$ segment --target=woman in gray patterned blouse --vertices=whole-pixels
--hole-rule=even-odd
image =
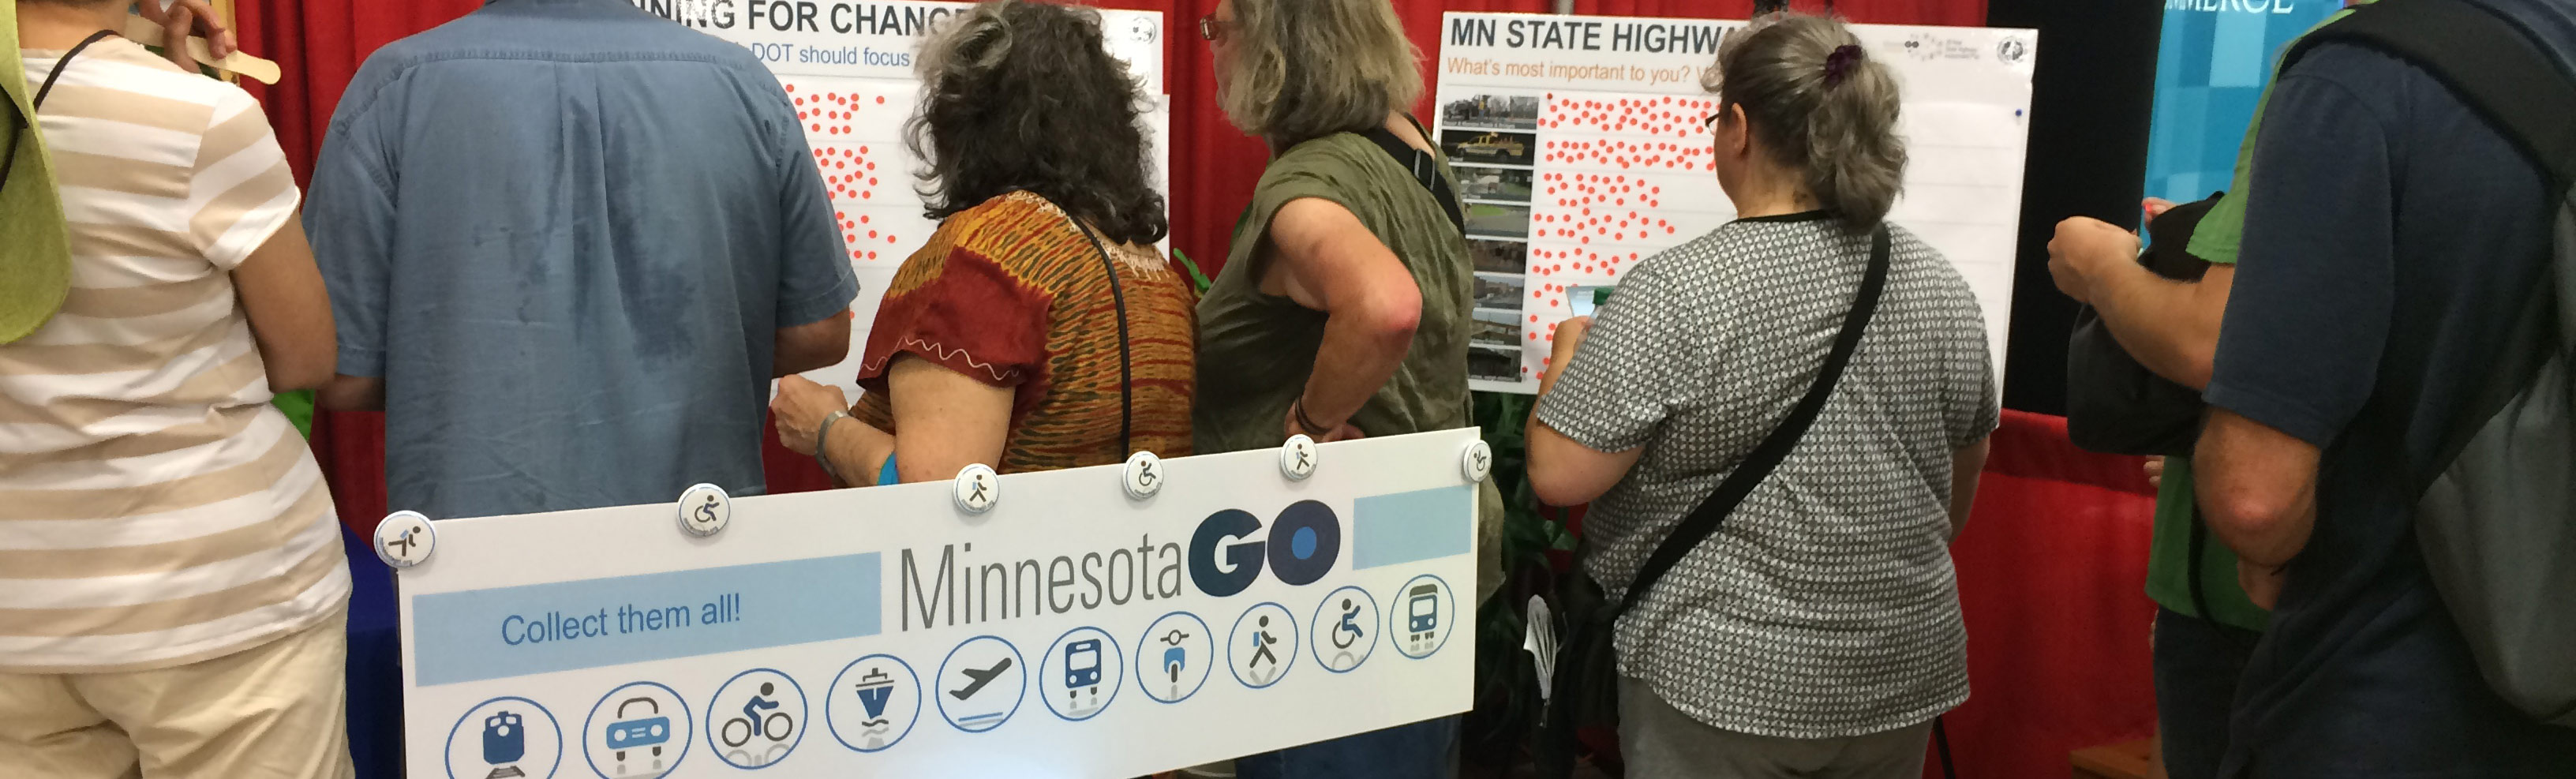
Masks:
[[[1855,297],[1879,229],[1892,235],[1885,289],[1846,370],[1804,438],[1711,535],[1657,581],[1616,626],[1622,742],[1632,777],[1918,777],[1932,719],[1966,699],[1965,638],[1947,546],[1964,521],[1999,409],[1979,304],[1950,262],[1907,230],[1885,221],[1905,174],[1897,82],[1838,21],[1788,15],[1733,37],[1703,83],[1720,97],[1711,125],[1719,180],[1741,218],[1632,268],[1596,323],[1579,318],[1561,324],[1528,433],[1530,478],[1542,500],[1559,505],[1593,502],[1583,568],[1619,598],[1650,554],[1810,389]]]

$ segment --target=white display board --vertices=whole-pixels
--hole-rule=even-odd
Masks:
[[[882,295],[902,261],[924,245],[938,225],[927,218],[916,188],[924,161],[912,155],[901,128],[915,111],[921,87],[913,68],[919,44],[943,19],[972,7],[972,3],[907,0],[629,0],[639,8],[742,45],[769,66],[794,101],[835,208],[860,289],[853,307],[852,347],[844,363],[803,374],[819,383],[838,386],[854,401],[858,393],[853,381]],[[1156,188],[1169,195],[1169,111],[1164,85],[1163,14],[1156,12],[1101,10],[1103,32],[1109,52],[1125,62],[1155,105],[1146,117]]]
[[[1472,705],[1476,490],[1466,458],[1485,453],[1472,429],[1310,446],[1311,476],[1291,481],[1276,450],[1163,460],[1157,493],[1138,500],[1121,488],[1128,471],[1112,466],[999,477],[988,512],[961,511],[948,482],[730,499],[720,504],[730,523],[709,537],[683,533],[682,522],[717,516],[694,492],[680,503],[435,522],[414,535],[377,534],[422,562],[398,570],[407,772],[414,779],[732,777],[1027,777],[1121,779],[1462,712]]]
[[[1444,16],[1437,93],[1437,134],[1460,182],[1478,281],[1470,364],[1476,390],[1532,392],[1546,369],[1555,325],[1576,313],[1569,291],[1616,285],[1624,268],[1707,233],[1736,216],[1714,175],[1711,133],[1701,121],[1717,107],[1698,82],[1726,36],[1744,28],[1742,21],[1506,14],[1450,13]],[[1890,216],[1955,262],[1983,306],[1999,376],[2008,328],[2036,40],[2032,30],[1855,25],[1872,58],[1895,66],[1904,91],[1903,127],[1911,157],[1903,195]]]

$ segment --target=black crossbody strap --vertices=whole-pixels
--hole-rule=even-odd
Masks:
[[[1090,242],[1102,260],[1111,287],[1117,320],[1120,355],[1120,382],[1121,410],[1119,435],[1122,460],[1135,452],[1132,439],[1132,396],[1133,392],[1132,359],[1127,311],[1123,298],[1123,290],[1116,263],[1106,249],[1104,244],[1088,225],[1068,213],[1068,217]]]
[[[69,67],[73,59],[93,44],[110,37],[116,37],[117,33],[107,30],[101,30],[91,35],[65,53],[43,81],[31,100],[31,108],[40,110],[56,81]],[[9,149],[6,157],[0,157],[0,183],[5,183],[13,172],[19,144],[22,134],[33,130],[37,119],[17,111],[14,101],[10,103],[11,112],[17,115],[18,123],[11,129]]]
[[[1440,164],[1433,154],[1414,148],[1383,127],[1377,127],[1358,134],[1374,143],[1408,170],[1415,180],[1434,196],[1453,225],[1463,233],[1464,223],[1462,206],[1440,171]],[[1407,120],[1429,140],[1431,135],[1408,115]]]
[[[2338,42],[2373,47],[2422,67],[2530,156],[2551,177],[2553,198],[2576,186],[2576,83],[2520,29],[2497,15],[2459,0],[2383,0],[2354,10],[2351,15],[2301,38],[2284,57],[2283,70],[2321,43]]]
[[[1724,518],[1784,461],[1819,415],[1848,364],[1878,304],[1890,266],[1891,235],[1883,225],[1874,236],[1868,267],[1854,302],[1811,387],[1787,416],[1648,557],[1614,613],[1625,614],[1655,582],[1719,528]]]

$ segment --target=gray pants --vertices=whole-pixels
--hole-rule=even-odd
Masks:
[[[1622,676],[1620,680],[1620,739],[1628,777],[1635,779],[1919,779],[1932,726],[1930,721],[1890,731],[1854,737],[1809,740],[1750,735],[1711,727],[1669,705],[1644,683]]]

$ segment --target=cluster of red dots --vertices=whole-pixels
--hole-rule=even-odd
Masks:
[[[798,109],[798,118],[808,123],[809,131],[816,135],[845,135],[851,132],[850,122],[868,100],[865,96],[840,92],[811,92],[798,96],[795,84],[785,84],[784,88]],[[875,96],[872,103],[882,106],[887,102],[885,96]],[[826,121],[838,123],[827,127]]]
[[[1542,159],[1548,162],[1566,164],[1587,164],[1624,169],[1642,168],[1687,171],[1714,171],[1713,150],[1704,144],[1678,144],[1666,141],[1631,141],[1611,138],[1591,141],[1552,140],[1544,144]]]
[[[876,172],[876,164],[871,158],[870,146],[861,145],[856,147],[816,147],[812,152],[820,172],[835,199],[848,199],[873,200],[873,190],[879,183]]]
[[[1646,135],[1691,138],[1707,135],[1705,118],[1717,108],[1714,100],[1669,96],[1608,99],[1558,100],[1550,93],[1547,102],[1548,109],[1538,125],[1544,129],[1573,129],[1603,132],[1641,133]]]
[[[1530,272],[1539,275],[1553,275],[1566,272],[1569,267],[1580,273],[1596,274],[1607,277],[1616,277],[1620,269],[1638,260],[1643,254],[1639,251],[1629,251],[1623,255],[1615,250],[1606,254],[1582,248],[1560,249],[1546,249],[1532,248]]]
[[[880,260],[880,251],[862,246],[871,246],[879,240],[892,245],[898,238],[889,230],[882,230],[873,225],[871,216],[864,214],[857,215],[854,220],[847,211],[837,211],[835,216],[845,233],[845,244],[851,248],[851,260]]]

